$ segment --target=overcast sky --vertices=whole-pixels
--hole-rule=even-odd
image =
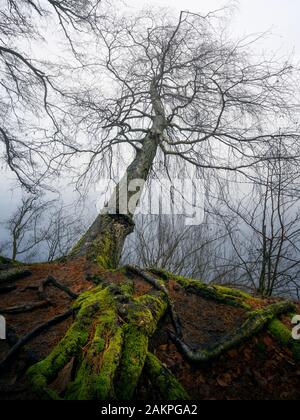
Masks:
[[[237,8],[232,20],[232,28],[234,33],[241,35],[271,30],[274,36],[272,40],[266,41],[265,46],[271,45],[274,49],[283,48],[286,52],[295,49],[295,53],[300,57],[300,27],[299,23],[300,15],[300,0],[241,0],[235,2]],[[229,3],[224,0],[123,0],[130,6],[136,9],[152,4],[158,6],[165,6],[173,9],[182,10],[187,10],[204,14],[210,11],[218,9]]]
[[[282,50],[282,55],[288,54],[294,50],[297,57],[300,62],[300,27],[299,23],[300,13],[300,0],[240,0],[237,4],[237,9],[234,14],[231,21],[231,32],[236,36],[241,36],[252,33],[263,32],[269,30],[274,34],[257,47],[266,50]],[[205,14],[209,11],[219,9],[227,3],[222,0],[124,0],[124,2],[135,10],[151,5],[169,7],[178,11],[182,10],[188,10]],[[1,171],[1,162],[0,164],[0,222],[6,219],[15,207],[19,199],[17,193],[9,191],[10,184],[7,178],[11,175]],[[0,224],[0,242],[3,236],[3,229]]]

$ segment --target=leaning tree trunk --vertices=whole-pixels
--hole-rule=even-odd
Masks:
[[[105,268],[116,268],[119,263],[126,238],[134,229],[133,217],[142,193],[142,187],[138,192],[134,191],[128,191],[128,186],[131,182],[136,180],[145,182],[147,180],[157,153],[158,146],[166,126],[166,120],[163,106],[157,91],[155,80],[151,85],[151,95],[154,115],[152,126],[142,143],[142,147],[136,151],[136,157],[128,168],[124,177],[117,186],[111,198],[107,207],[102,210],[92,225],[72,250],[70,254],[71,258],[85,256],[89,259],[96,261]],[[135,205],[129,205],[132,201],[133,198]]]

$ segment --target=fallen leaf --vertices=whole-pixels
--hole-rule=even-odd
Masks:
[[[222,387],[228,387],[230,386],[232,382],[232,378],[230,374],[226,373],[218,377],[217,380],[218,385]]]

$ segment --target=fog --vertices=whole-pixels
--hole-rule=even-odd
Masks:
[[[222,10],[225,6],[227,25],[227,34],[230,38],[239,39],[252,35],[249,39],[259,39],[255,46],[251,45],[256,57],[269,57],[273,55],[279,56],[283,62],[293,55],[297,61],[300,57],[300,27],[298,21],[300,14],[300,3],[292,0],[285,1],[281,0],[267,0],[263,2],[256,0],[242,0],[238,2],[232,2],[226,5],[224,1],[214,0],[207,1],[187,0],[183,1],[165,0],[157,1],[125,0],[124,11],[129,14],[145,8],[165,7],[178,14],[183,9],[200,14],[204,16],[213,11]],[[0,175],[0,242],[7,239],[7,233],[3,223],[14,211],[20,200],[21,191],[15,178],[1,160]],[[57,196],[61,198],[66,206],[76,202],[79,197],[78,191],[74,191],[74,186],[69,184],[70,179],[67,172],[62,171],[59,181],[55,182],[54,186],[57,190]],[[99,186],[84,198],[86,198],[84,207],[75,207],[75,213],[81,211],[87,221],[93,219],[99,209]],[[57,44],[55,39],[50,36],[48,42],[49,52],[54,47],[57,57],[64,57],[64,47]],[[77,160],[77,165],[81,166],[81,160]],[[260,34],[265,34],[261,39]]]

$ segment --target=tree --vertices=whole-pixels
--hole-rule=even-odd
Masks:
[[[82,234],[85,230],[85,224],[82,218],[71,214],[69,210],[61,206],[56,205],[48,217],[49,221],[47,221],[44,230],[45,253],[47,254],[47,261],[51,262],[66,256],[72,247],[74,243]]]
[[[217,220],[222,220],[227,232],[233,253],[236,258],[231,258],[231,263],[227,266],[232,270],[236,269],[236,283],[247,285],[261,295],[268,296],[275,294],[286,294],[299,297],[299,284],[298,280],[299,266],[299,242],[300,204],[297,190],[299,182],[298,169],[281,158],[287,153],[279,142],[278,148],[272,151],[277,160],[263,164],[257,176],[261,179],[260,184],[253,185],[248,192],[242,194],[236,190],[230,191],[230,182],[227,186],[222,182],[220,199],[217,203],[215,208]]]
[[[216,271],[220,260],[220,253],[226,240],[227,236],[223,229],[213,228],[213,223],[207,219],[201,226],[186,226],[184,217],[180,216],[175,216],[161,215],[154,217],[140,215],[135,218],[135,229],[133,234],[129,237],[125,244],[122,259],[122,264],[128,264],[165,270],[173,273],[179,275],[192,278],[205,279],[206,282],[216,282],[216,278],[222,275]]]
[[[95,171],[98,175],[100,170],[112,157],[120,145],[129,145],[134,151],[135,156],[115,191],[105,214],[101,213],[86,234],[72,252],[71,256],[87,255],[111,266],[118,265],[125,239],[133,231],[133,215],[140,199],[134,184],[136,180],[146,181],[157,156],[161,159],[167,172],[171,157],[196,168],[203,177],[214,170],[244,173],[248,177],[255,175],[250,169],[260,162],[275,160],[269,152],[280,139],[290,146],[290,154],[284,158],[297,159],[297,128],[293,120],[296,110],[292,85],[295,72],[292,64],[265,60],[255,62],[249,51],[253,42],[250,38],[235,42],[227,41],[215,20],[215,15],[202,16],[183,11],[177,20],[168,14],[158,14],[149,11],[132,18],[106,20],[101,36],[108,53],[98,63],[103,78],[108,77],[111,82],[109,88],[100,90],[93,83],[93,90],[75,98],[80,114],[74,121],[81,126],[80,134],[86,128],[90,159],[80,178],[90,180]],[[76,156],[87,151],[77,150]],[[124,192],[130,184],[128,195]]]
[[[53,203],[53,201],[42,201],[39,196],[33,195],[23,197],[20,205],[16,211],[8,221],[6,225],[11,238],[10,243],[5,246],[11,250],[11,259],[14,263],[18,257],[22,257],[28,259],[32,258],[35,254],[37,246],[44,242],[49,232],[50,226],[43,221],[46,212]]]
[[[45,200],[43,196],[35,195],[24,195],[18,208],[5,224],[9,234],[10,239],[0,245],[1,253],[10,254],[14,263],[18,257],[23,261],[28,262],[34,259],[37,261],[46,261],[50,262],[66,256],[72,247],[73,243],[78,239],[85,229],[85,224],[81,217],[72,215],[69,209],[61,204],[59,200],[55,199],[51,200]]]
[[[146,12],[132,18],[112,16],[104,22],[99,37],[99,44],[105,47],[107,53],[95,58],[93,69],[101,70],[101,81],[91,80],[92,90],[85,89],[68,95],[73,110],[65,118],[70,131],[65,153],[69,162],[84,155],[89,161],[83,160],[80,182],[89,181],[106,167],[112,171],[114,153],[128,145],[134,150],[134,157],[106,207],[69,254],[70,258],[85,257],[97,263],[101,270],[117,268],[126,238],[134,229],[133,217],[141,196],[144,181],[148,180],[157,158],[163,163],[166,173],[172,159],[195,167],[202,176],[217,170],[244,174],[248,179],[255,177],[255,167],[260,163],[278,161],[269,151],[281,140],[290,147],[290,154],[283,159],[298,159],[296,125],[291,118],[295,112],[291,83],[294,71],[290,64],[281,65],[271,61],[255,62],[246,50],[250,49],[252,41],[226,42],[213,14],[205,17],[183,11],[177,20],[168,14]],[[134,285],[123,272],[124,280],[117,284],[111,284],[100,276],[94,278],[96,287],[80,295],[69,311],[29,334],[31,338],[45,328],[73,315],[74,321],[65,336],[46,359],[29,368],[28,377],[36,392],[43,398],[92,399],[132,399],[144,368],[148,376],[168,399],[188,399],[187,395],[174,378],[149,351],[149,341],[168,309],[175,334],[170,331],[170,336],[187,359],[195,363],[207,362],[261,330],[270,321],[284,313],[292,312],[295,308],[288,302],[280,302],[249,313],[251,297],[241,292],[169,275],[158,270],[145,271],[136,267],[126,267],[127,274],[138,275],[155,289],[141,296],[135,294]],[[248,317],[242,326],[208,348],[203,348],[196,351],[184,343],[180,322],[164,280],[172,280],[181,288],[198,296],[246,309]],[[55,379],[68,370],[69,374],[64,392],[58,394],[50,387]],[[285,123],[277,127],[275,115],[283,115]],[[18,344],[11,351],[8,358],[19,348]]]

